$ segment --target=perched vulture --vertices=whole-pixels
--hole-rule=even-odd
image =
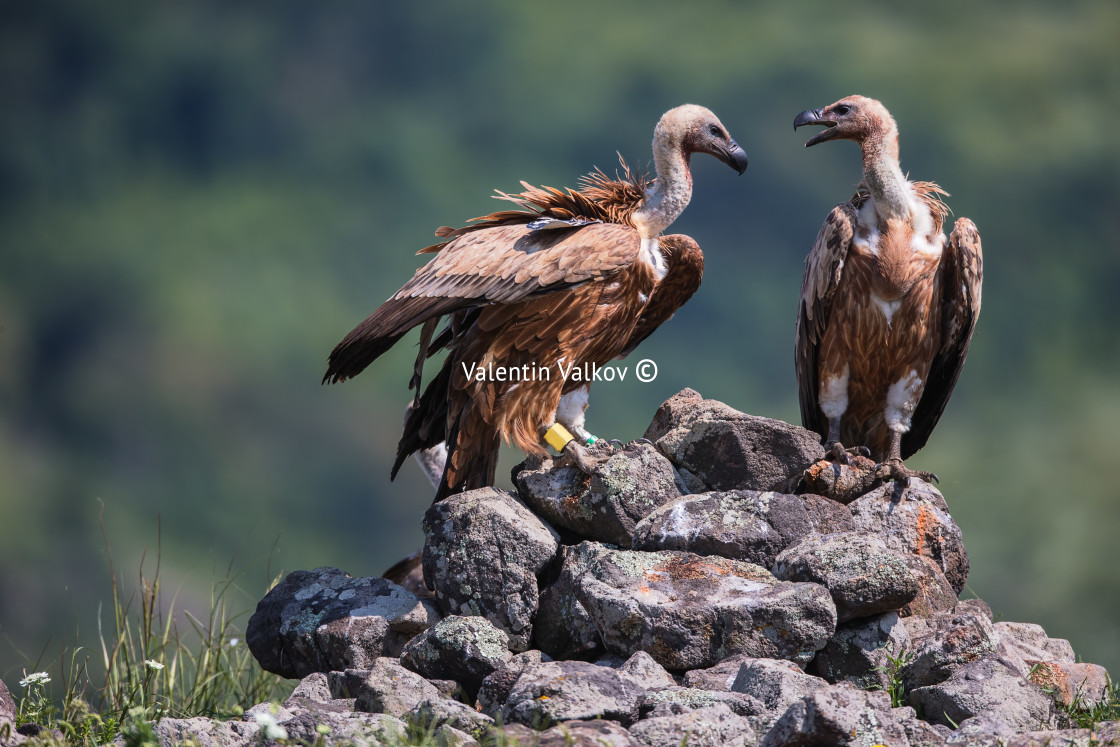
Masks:
[[[687,207],[692,194],[690,155],[708,152],[741,174],[747,167],[746,155],[711,110],[687,104],[664,113],[655,129],[653,143],[655,179],[644,179],[622,164],[623,176],[612,180],[599,170],[585,177],[579,190],[532,187],[523,181],[524,193],[496,195],[519,206],[472,220],[467,227],[438,229],[443,242],[421,251],[437,255],[333,349],[323,382],[340,382],[358,374],[414,327],[422,325],[419,353],[410,386],[418,392],[401,437],[393,477],[408,454],[447,442],[447,458],[436,501],[458,491],[492,485],[501,437],[529,453],[544,453],[542,438],[586,469],[589,457],[581,446],[597,440],[583,428],[590,384],[569,372],[604,364],[629,352],[688,300],[700,284],[704,258],[695,240],[683,235],[660,235]],[[448,351],[441,370],[419,397],[421,371],[425,359],[441,349]],[[434,329],[442,316],[448,324],[437,336]]]
[[[826,128],[807,141],[806,147],[837,138],[855,140],[862,149],[863,179],[852,199],[835,207],[827,217],[806,260],[797,324],[795,360],[803,425],[821,434],[832,459],[847,461],[843,444],[866,448],[892,478],[906,484],[911,476],[934,477],[905,468],[902,462],[923,447],[944,410],[964,364],[981,305],[982,257],[979,233],[970,219],[959,218],[947,241],[941,229],[948,209],[940,198],[948,194],[931,182],[910,182],[899,167],[898,129],[893,118],[879,101],[853,95],[824,108],[800,112],[793,126],[820,125]]]

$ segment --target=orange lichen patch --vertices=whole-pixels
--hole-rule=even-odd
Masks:
[[[674,557],[651,568],[647,575],[660,572],[668,574],[672,579],[679,580],[701,579],[716,576],[726,575],[729,571],[726,565],[701,558]]]
[[[1058,663],[1033,660],[1026,660],[1027,665],[1031,667],[1028,676],[1029,680],[1052,694],[1057,700],[1066,705],[1072,704],[1073,694],[1068,675]]]

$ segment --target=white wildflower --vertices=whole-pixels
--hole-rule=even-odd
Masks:
[[[234,637],[229,640],[228,644],[230,648],[236,647],[239,643],[240,642],[239,638],[235,637]]]
[[[50,682],[51,678],[47,672],[36,672],[26,676],[26,677],[19,682],[20,687],[26,688],[32,685],[42,685]]]
[[[145,661],[145,665],[151,670],[158,671],[164,669],[165,665],[155,660],[150,659]]]
[[[285,728],[278,723],[274,715],[268,712],[259,711],[254,714],[254,720],[261,726],[261,733],[265,739],[272,740],[284,740],[288,739],[288,734]]]

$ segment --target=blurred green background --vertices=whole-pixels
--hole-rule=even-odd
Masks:
[[[600,384],[593,390],[590,429],[604,437],[638,437],[660,402],[686,385],[747,412],[798,421],[791,343],[803,259],[830,206],[849,196],[861,173],[857,147],[847,142],[806,150],[790,126],[795,113],[856,92],[882,99],[899,121],[904,170],[947,188],[954,213],[978,223],[986,252],[984,311],[961,382],[937,432],[910,466],[937,471],[972,558],[970,589],[1006,620],[1035,622],[1116,673],[1120,660],[1117,472],[1120,371],[1120,144],[1120,3],[1013,3],[451,2],[398,3],[12,2],[0,3],[0,636],[0,673],[11,686],[25,658],[96,640],[98,606],[110,597],[99,510],[117,567],[132,584],[145,550],[182,606],[204,612],[212,579],[234,565],[250,608],[277,572],[332,564],[359,576],[378,573],[423,542],[419,522],[433,492],[412,463],[388,482],[413,353],[414,336],[350,384],[320,387],[327,354],[338,340],[410,276],[436,229],[495,209],[491,189],[517,190],[519,180],[564,187],[595,166],[613,171],[616,151],[646,167],[653,124],[664,110],[687,101],[712,107],[752,157],[742,178],[711,158],[697,157],[694,201],[674,228],[698,239],[708,258],[704,288],[640,353],[661,366],[655,383]]]

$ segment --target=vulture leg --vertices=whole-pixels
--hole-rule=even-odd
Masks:
[[[845,448],[839,439],[840,417],[829,417],[829,431],[825,443],[825,459],[835,463],[846,465],[850,464],[849,456],[859,456],[870,457],[870,450],[864,446]]]
[[[909,487],[911,478],[916,477],[929,482],[939,482],[937,475],[931,472],[912,470],[905,466],[901,457],[901,445],[902,431],[892,430],[889,456],[885,461],[877,465],[875,469],[877,475],[880,479],[894,481],[904,487]]]

